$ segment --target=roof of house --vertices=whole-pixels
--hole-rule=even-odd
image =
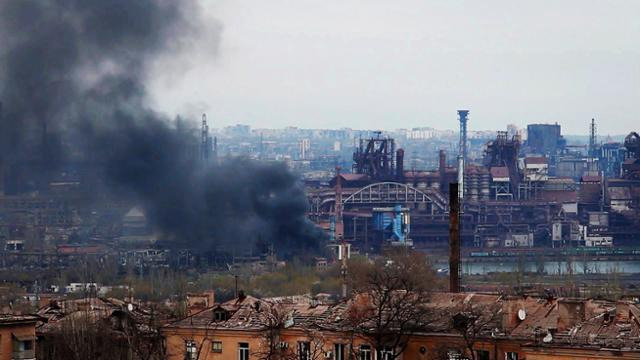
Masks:
[[[640,309],[635,302],[618,302],[588,299],[546,298],[520,296],[511,298],[502,296],[473,293],[431,293],[426,297],[423,306],[430,316],[419,324],[418,333],[455,333],[455,318],[468,316],[485,319],[478,334],[482,337],[522,339],[531,344],[582,348],[589,347],[640,350],[640,324],[636,319],[640,318]],[[165,326],[167,328],[191,328],[259,331],[270,325],[303,330],[312,328],[339,331],[350,325],[348,320],[358,308],[366,310],[372,299],[366,294],[356,294],[348,300],[332,304],[319,302],[307,296],[259,299],[248,296],[225,302]],[[220,309],[228,311],[229,317],[223,321],[215,321],[214,312]],[[366,332],[371,330],[365,325],[358,329]],[[269,323],[269,319],[278,319],[275,323]],[[401,297],[407,293],[397,293]]]
[[[169,318],[158,312],[154,312],[149,308],[117,299],[113,298],[84,298],[82,299],[56,300],[38,310],[37,314],[43,321],[37,326],[37,332],[41,334],[54,333],[60,330],[64,325],[77,320],[87,320],[94,323],[107,319],[113,316],[119,316],[126,315],[134,321],[139,330],[144,331],[154,331],[151,327],[152,322],[164,323]]]
[[[38,316],[34,315],[24,315],[4,314],[0,314],[0,326],[6,325],[10,325],[18,323],[35,323],[42,319]]]

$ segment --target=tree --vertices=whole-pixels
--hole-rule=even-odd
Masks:
[[[56,323],[42,325],[48,328],[37,345],[38,359],[64,359],[79,360],[88,359],[159,360],[166,358],[163,336],[160,331],[161,322],[157,312],[152,312],[145,323],[136,320],[127,312],[118,310],[106,317],[99,311],[82,310],[70,313]]]
[[[200,360],[207,359],[208,355],[208,348],[204,346],[208,344],[211,346],[213,341],[213,335],[219,327],[220,321],[217,321],[213,315],[213,312],[209,312],[210,318],[204,325],[204,333],[200,337],[200,331],[202,328],[197,326],[192,326],[191,330],[191,334],[182,338],[187,349],[187,357],[184,359],[193,360]],[[175,350],[180,352],[184,351],[184,348],[179,348]],[[174,350],[174,349],[166,349],[170,352]],[[193,325],[193,316],[190,318]]]
[[[359,337],[369,341],[378,352],[378,360],[392,360],[398,358],[406,348],[409,338],[431,320],[431,313],[426,306],[429,301],[431,291],[436,283],[435,274],[424,255],[407,249],[397,249],[370,265],[363,264],[353,272],[353,287],[357,294],[350,302],[344,325],[351,338],[351,351],[355,351],[354,340]]]
[[[468,303],[454,310],[451,316],[451,321],[453,330],[460,334],[464,343],[464,348],[460,353],[467,353],[471,360],[477,360],[477,353],[475,347],[476,342],[484,336],[491,333],[491,331],[500,325],[501,307],[500,303],[488,304],[478,304]]]
[[[264,306],[258,301],[254,307],[257,312],[257,317],[260,328],[260,348],[255,354],[258,359],[263,360],[296,360],[296,355],[293,349],[282,345],[280,339],[281,331],[287,326],[289,321],[292,321],[290,312],[281,304],[264,302]]]
[[[301,324],[296,324],[296,330],[302,331],[306,340],[305,345],[301,343],[295,344],[296,346],[281,341],[281,335],[283,330],[294,326],[293,318],[295,310],[292,309],[285,304],[266,301],[260,301],[253,305],[260,328],[260,347],[258,351],[254,353],[257,358],[261,360],[293,360],[298,359],[299,352],[306,352],[306,358],[310,360],[319,360],[324,358],[324,338],[321,331],[316,329],[316,318],[311,318],[308,322]]]

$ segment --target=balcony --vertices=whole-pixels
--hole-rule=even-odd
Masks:
[[[35,351],[33,350],[25,350],[23,351],[14,351],[12,354],[12,360],[35,360]]]

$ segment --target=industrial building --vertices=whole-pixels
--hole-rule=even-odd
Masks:
[[[519,134],[509,136],[507,132],[499,131],[493,140],[486,142],[482,160],[467,159],[467,127],[470,122],[468,110],[460,110],[457,115],[460,125],[458,153],[448,155],[456,160],[456,166],[447,166],[447,151],[440,149],[438,168],[404,170],[404,152],[393,139],[380,133],[367,140],[361,139],[354,153],[352,174],[339,174],[341,181],[340,195],[345,238],[358,251],[365,253],[376,252],[394,242],[390,236],[379,237],[378,209],[398,207],[406,209],[405,217],[411,224],[407,236],[416,249],[446,248],[448,237],[448,192],[450,183],[459,182],[459,196],[462,201],[461,236],[463,247],[500,248],[614,247],[638,245],[633,233],[640,231],[639,201],[640,183],[640,136],[631,132],[623,144],[598,144],[595,137],[595,119],[591,123],[591,136],[588,152],[581,152],[580,147],[569,147],[561,134],[560,124],[529,124],[527,141],[523,143]],[[309,191],[310,217],[326,230],[331,231],[335,216],[335,178],[327,188],[316,188]]]

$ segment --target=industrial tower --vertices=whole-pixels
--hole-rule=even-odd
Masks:
[[[593,118],[592,118],[590,126],[590,130],[589,149],[589,157],[594,158],[597,156],[596,151],[596,144],[597,140],[595,119]]]
[[[341,262],[342,290],[342,297],[343,299],[347,297],[347,278],[348,270],[347,261],[349,250],[344,236],[344,232],[342,195],[341,174],[340,175],[341,167],[337,165],[335,169],[336,174],[335,197],[335,204],[334,208],[335,214],[335,240],[338,244],[338,258]]]
[[[459,151],[458,156],[458,195],[461,200],[464,196],[464,172],[467,161],[467,125],[469,110],[458,110],[457,112],[459,117],[460,127]]]
[[[201,159],[203,163],[208,163],[211,153],[211,146],[212,140],[209,134],[209,128],[207,122],[207,118],[206,114],[202,114],[201,138]]]

